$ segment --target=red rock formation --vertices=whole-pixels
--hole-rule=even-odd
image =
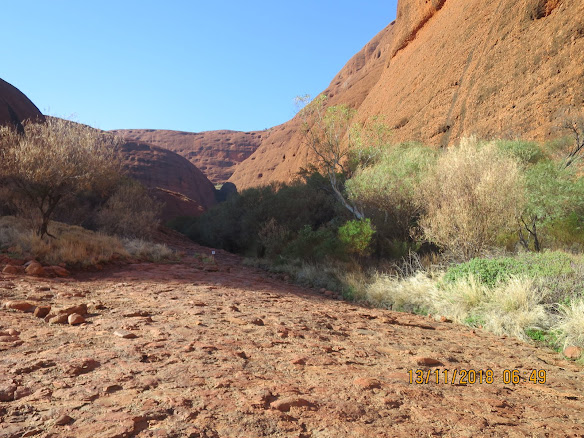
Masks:
[[[481,0],[399,0],[397,19],[352,58],[324,92],[331,97],[330,104],[346,103],[357,109],[357,121],[363,121],[374,115],[382,115],[392,128],[394,141],[418,140],[430,145],[450,145],[463,136],[474,134],[484,138],[518,136],[528,139],[544,140],[562,134],[557,131],[559,111],[567,107],[582,108],[584,103],[584,3],[580,0],[500,0],[496,2],[485,2]],[[275,180],[286,181],[294,177],[299,168],[307,164],[307,150],[298,131],[298,122],[294,119],[272,129],[252,156],[238,166],[230,179],[239,189],[268,183]]]
[[[215,184],[223,184],[232,175],[236,165],[248,158],[258,147],[266,133],[261,131],[245,132],[222,130],[197,133],[163,130],[135,130],[121,130],[111,131],[131,141],[146,142],[173,151],[186,158],[200,170]]]
[[[0,80],[0,125],[10,124],[22,130],[22,123],[27,120],[38,121],[44,121],[44,117],[35,105],[21,92],[15,87],[1,79]]]
[[[130,176],[136,179],[149,188],[151,193],[166,204],[163,214],[164,219],[185,215],[198,216],[205,210],[215,204],[215,190],[213,185],[200,170],[187,160],[174,152],[155,146],[144,143],[132,142],[127,142],[121,148],[125,168]]]

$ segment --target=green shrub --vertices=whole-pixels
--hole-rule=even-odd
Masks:
[[[451,266],[447,271],[444,277],[444,283],[452,283],[473,277],[481,284],[492,287],[500,283],[506,283],[512,276],[526,276],[534,279],[541,278],[551,278],[567,274],[573,273],[572,262],[572,257],[568,254],[561,252],[547,252],[545,253],[526,253],[516,257],[484,258],[474,258],[467,262]]]
[[[361,221],[355,220],[347,221],[343,226],[338,229],[339,240],[345,244],[349,252],[359,255],[366,255],[373,236],[375,232],[374,228],[372,227],[370,219],[366,219]]]
[[[297,259],[314,262],[322,262],[327,258],[346,259],[346,249],[344,245],[336,236],[332,229],[323,227],[315,231],[308,224],[301,229],[296,238],[291,241],[286,247],[283,252],[286,257],[293,259]]]
[[[545,155],[541,148],[537,143],[523,140],[496,140],[496,145],[500,151],[501,151],[506,155],[512,157],[525,166],[536,163],[544,159]]]

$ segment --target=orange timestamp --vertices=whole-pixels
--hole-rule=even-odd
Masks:
[[[461,386],[479,384],[490,384],[499,383],[516,385],[525,382],[529,382],[533,384],[546,384],[547,376],[546,370],[540,369],[527,370],[523,371],[516,369],[505,369],[499,374],[490,369],[483,370],[465,369],[444,369],[424,370],[419,369],[415,370],[408,370],[409,380],[409,384],[447,384]]]

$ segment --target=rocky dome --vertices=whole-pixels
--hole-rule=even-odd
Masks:
[[[35,105],[19,90],[4,80],[0,79],[0,125],[5,125],[10,124],[22,130],[22,123],[27,120],[43,122],[45,118]]]
[[[144,142],[170,150],[177,153],[186,158],[200,170],[215,184],[221,184],[227,181],[234,171],[236,166],[250,156],[259,146],[266,133],[261,131],[245,132],[223,130],[194,133],[168,130],[140,129],[128,129],[111,131],[131,141]]]
[[[171,151],[150,144],[130,141],[123,144],[121,150],[124,166],[130,176],[136,179],[149,189],[152,194],[166,204],[163,214],[163,219],[169,219],[178,216],[197,216],[215,204],[215,189],[212,183],[206,178],[204,174],[185,158]]]
[[[580,0],[502,0],[498,2],[485,2],[481,0],[399,0],[396,20],[381,32],[349,61],[324,92],[330,97],[330,104],[346,103],[357,109],[357,121],[366,121],[370,116],[381,115],[392,129],[394,142],[414,140],[437,146],[451,145],[462,137],[474,134],[483,138],[520,138],[544,140],[562,135],[556,128],[559,124],[558,113],[567,108],[581,109],[584,104],[584,3]],[[292,179],[300,168],[308,163],[308,152],[299,133],[297,119],[271,129],[252,156],[239,165],[230,179],[240,190],[247,187]]]

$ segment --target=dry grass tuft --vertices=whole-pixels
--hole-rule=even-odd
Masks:
[[[563,342],[564,346],[573,346],[584,347],[584,299],[576,299],[567,304],[559,304],[558,309],[560,314],[557,322],[554,326],[554,328],[559,334],[558,338],[560,342]]]

